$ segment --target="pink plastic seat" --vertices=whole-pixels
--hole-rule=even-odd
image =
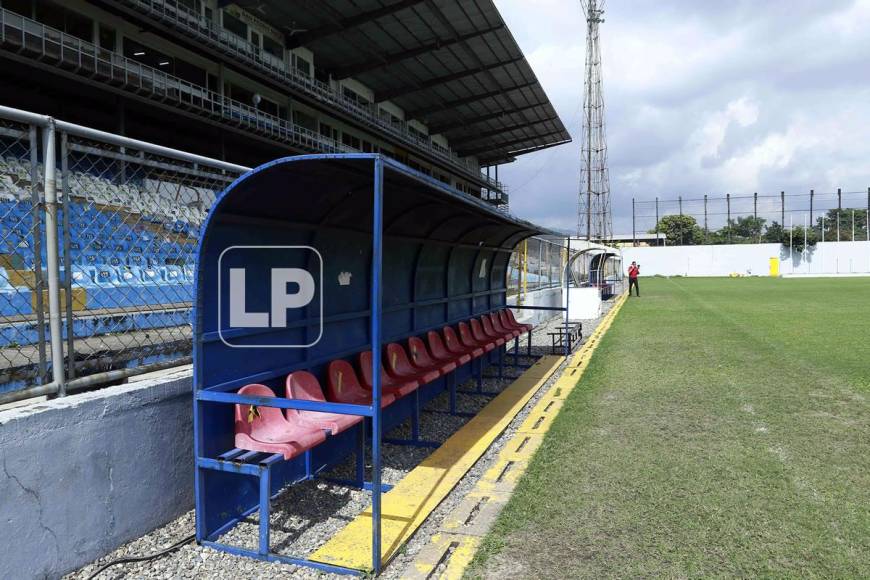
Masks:
[[[286,409],[287,418],[296,417],[301,423],[328,431],[333,435],[337,434],[361,422],[364,417],[353,415],[291,409]],[[322,389],[316,377],[307,371],[296,371],[288,375],[285,382],[286,398],[292,399],[322,402],[326,402]]]
[[[482,348],[485,352],[489,352],[495,349],[495,343],[483,338],[480,340],[474,337],[471,329],[468,324],[464,322],[460,322],[458,325],[459,337],[463,344],[468,347],[473,347]],[[474,318],[470,320],[475,323],[480,333],[482,334],[479,324]]]
[[[445,352],[445,359],[437,358],[430,355],[423,340],[417,337],[410,337],[408,340],[408,347],[411,357],[411,364],[421,369],[437,369],[443,375],[453,371],[457,368],[457,364],[449,354]],[[434,333],[437,338],[438,333]],[[440,343],[440,337],[438,339]]]
[[[235,404],[235,446],[241,449],[271,453],[282,453],[285,459],[290,459],[299,455],[325,441],[325,435],[321,429],[301,422],[295,416],[289,420],[279,408],[241,404]],[[241,388],[237,394],[244,395],[275,398],[275,394],[269,387],[258,384],[251,384]]]
[[[349,362],[340,359],[331,362],[328,366],[327,373],[327,396],[330,401],[371,406],[372,402],[372,391],[364,388],[360,383],[353,367]],[[398,398],[393,394],[382,391],[381,402],[381,408],[386,407]]]
[[[445,346],[452,354],[466,354],[471,356],[471,358],[478,358],[484,354],[484,349],[480,347],[467,345],[462,341],[453,328],[449,326],[444,326],[442,332]]]
[[[488,340],[494,342],[496,347],[501,346],[505,343],[505,338],[494,331],[487,315],[483,315],[480,319],[472,319],[470,323],[473,337],[480,342],[481,341]]]
[[[442,335],[435,331],[427,331],[427,340],[430,353],[435,360],[442,363],[446,363],[451,362],[458,366],[468,363],[472,358],[471,354],[463,351],[455,352],[450,350],[446,345],[445,340],[442,339]]]
[[[399,343],[389,343],[385,349],[385,355],[387,359],[387,372],[393,377],[398,380],[414,380],[418,381],[420,385],[431,383],[439,378],[441,374],[438,368],[431,367],[427,368],[423,368],[413,365],[408,358],[404,348]]]
[[[409,394],[419,387],[420,383],[418,380],[411,378],[394,378],[387,373],[381,363],[380,367],[381,375],[381,387],[383,392],[388,392],[396,395],[397,398]],[[372,355],[371,351],[365,351],[359,354],[359,366],[361,373],[361,381],[363,386],[369,390],[373,390],[372,365]]]

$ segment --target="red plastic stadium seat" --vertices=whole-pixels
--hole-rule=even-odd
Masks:
[[[482,330],[483,336],[495,341],[496,346],[502,346],[506,341],[508,337],[505,336],[501,333],[497,333],[494,329],[488,314],[482,315],[478,324]],[[476,338],[477,334],[474,323],[478,320],[472,320],[472,331]]]
[[[436,380],[441,374],[437,368],[422,368],[412,365],[406,354],[405,350],[399,343],[391,343],[386,346],[385,352],[387,359],[387,372],[393,377],[398,380],[416,380],[422,385]]]
[[[429,353],[423,340],[417,337],[410,337],[408,340],[408,345],[411,356],[411,363],[415,366],[421,369],[437,369],[443,375],[453,371],[457,368],[457,363],[453,361],[453,357],[444,350],[444,358],[436,358]],[[438,339],[439,343],[443,344],[437,334],[433,332]]]
[[[288,409],[286,411],[287,418],[297,417],[301,423],[328,431],[333,435],[337,434],[362,421],[363,417],[359,416],[334,413]],[[319,382],[315,376],[306,371],[296,371],[287,376],[285,384],[287,398],[292,399],[322,402],[326,402]]]
[[[493,328],[504,336],[512,338],[516,337],[522,334],[521,330],[515,329],[510,329],[502,322],[501,318],[497,312],[493,312],[489,314]]]
[[[471,319],[472,324],[476,326],[481,335],[481,339],[479,340],[475,337],[473,332],[467,323],[461,321],[458,325],[460,339],[465,346],[470,347],[477,347],[482,348],[485,352],[489,352],[495,349],[495,343],[487,339],[483,336],[482,329],[476,319]]]
[[[328,365],[327,374],[327,397],[331,401],[350,404],[367,405],[372,405],[372,391],[363,388],[359,382],[353,367],[349,362],[342,360],[335,360]],[[395,401],[396,395],[382,391],[381,402],[381,407],[385,407]]]
[[[317,427],[302,423],[295,417],[288,420],[280,408],[235,404],[235,446],[241,449],[271,453],[282,453],[285,459],[291,459],[314,447],[325,440],[325,434]],[[241,388],[237,394],[261,397],[275,397],[274,393],[269,387],[258,384],[250,384]]]
[[[452,327],[446,325],[442,330],[445,345],[449,352],[456,354],[465,354],[469,355],[473,358],[478,358],[484,354],[484,348],[473,346],[468,346],[463,343]]]
[[[532,331],[533,326],[529,324],[521,324],[517,322],[511,310],[509,309],[505,309],[498,312],[501,317],[504,324],[505,323],[508,328],[519,330],[523,333]]]
[[[395,379],[385,372],[382,362],[380,366],[381,374],[381,384],[382,392],[387,392],[395,394],[397,398],[409,394],[419,387],[420,382],[413,378],[407,378]],[[359,364],[361,372],[362,385],[369,390],[373,390],[372,363],[372,355],[371,351],[365,351],[359,354]]]
[[[455,352],[448,349],[441,335],[435,331],[427,331],[427,338],[429,350],[436,361],[444,363],[451,362],[458,366],[468,363],[472,358],[471,354],[465,353],[460,344],[460,352]],[[454,341],[458,346],[458,338]]]

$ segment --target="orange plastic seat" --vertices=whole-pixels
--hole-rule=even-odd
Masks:
[[[427,331],[427,338],[429,349],[434,359],[442,363],[452,362],[457,366],[468,363],[472,358],[471,354],[461,350],[457,352],[450,349],[446,346],[445,340],[442,340],[442,335],[435,331]],[[458,338],[454,342],[458,345]]]
[[[385,354],[387,358],[387,373],[398,380],[414,380],[418,381],[420,385],[427,384],[438,379],[442,373],[436,367],[422,368],[412,365],[402,345],[395,343],[389,343],[385,349]]]
[[[364,388],[359,382],[355,371],[349,362],[342,360],[334,360],[328,365],[327,374],[327,397],[330,401],[351,404],[372,406],[372,391]],[[393,394],[382,391],[381,400],[381,408],[385,407],[394,402],[397,397]]]
[[[453,371],[457,368],[457,364],[449,354],[445,352],[444,358],[437,358],[430,354],[423,340],[417,337],[410,337],[408,340],[408,347],[411,357],[411,364],[421,369],[437,369],[443,375]],[[440,338],[437,334],[433,332],[438,339],[440,344]]]
[[[237,448],[241,449],[271,453],[282,453],[285,459],[292,459],[326,440],[325,435],[320,428],[303,423],[295,416],[289,420],[279,408],[242,404],[235,404],[235,434],[234,443]],[[237,393],[241,395],[275,398],[275,394],[269,387],[259,384],[251,384],[243,387]]]
[[[287,418],[296,417],[301,423],[328,431],[333,435],[337,434],[359,423],[363,420],[362,416],[323,412],[292,409],[286,409]],[[326,401],[318,379],[312,374],[306,371],[296,371],[288,375],[285,382],[286,398],[292,399],[322,402]]]
[[[420,383],[417,379],[395,379],[386,373],[382,363],[380,365],[382,392],[395,394],[397,398],[409,394],[419,387]],[[371,351],[365,351],[359,354],[359,365],[361,373],[362,385],[369,390],[373,390],[372,365],[372,355]]]

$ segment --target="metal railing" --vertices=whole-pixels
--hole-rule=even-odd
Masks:
[[[318,101],[339,109],[379,131],[383,131],[435,157],[448,162],[465,171],[476,174],[479,168],[468,158],[462,158],[448,148],[439,145],[430,139],[423,139],[413,134],[404,120],[396,122],[375,104],[363,105],[356,100],[347,97],[327,83],[297,71],[293,64],[272,55],[246,40],[224,29],[186,5],[170,0],[119,0],[143,13],[158,19],[173,28],[190,35],[209,46],[232,56],[239,61],[256,67],[260,71],[294,89],[302,92]],[[481,173],[478,177],[494,189],[500,189],[503,184]]]
[[[12,48],[20,53],[35,56],[44,62],[48,61],[88,77],[97,79],[160,102],[170,102],[182,109],[190,110],[207,117],[217,117],[228,123],[243,127],[247,130],[310,152],[349,152],[353,149],[315,132],[205,88],[183,80],[118,54],[99,48],[92,44],[6,10],[0,9],[0,45]]]
[[[190,362],[194,254],[200,226],[219,191],[248,168],[134,140],[10,108],[0,106],[0,403],[49,394],[59,395],[138,374]]]

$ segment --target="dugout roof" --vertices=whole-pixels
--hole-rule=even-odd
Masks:
[[[513,161],[515,156],[568,142],[572,140],[492,0],[320,0],[312,2],[265,0],[238,0],[232,3],[251,11],[283,31],[288,47],[305,46],[316,54],[316,66],[330,72],[335,79],[353,77],[374,90],[376,101],[390,100],[404,109],[408,119],[419,119],[428,125],[431,134],[444,134],[460,156],[476,155],[483,166]]]

